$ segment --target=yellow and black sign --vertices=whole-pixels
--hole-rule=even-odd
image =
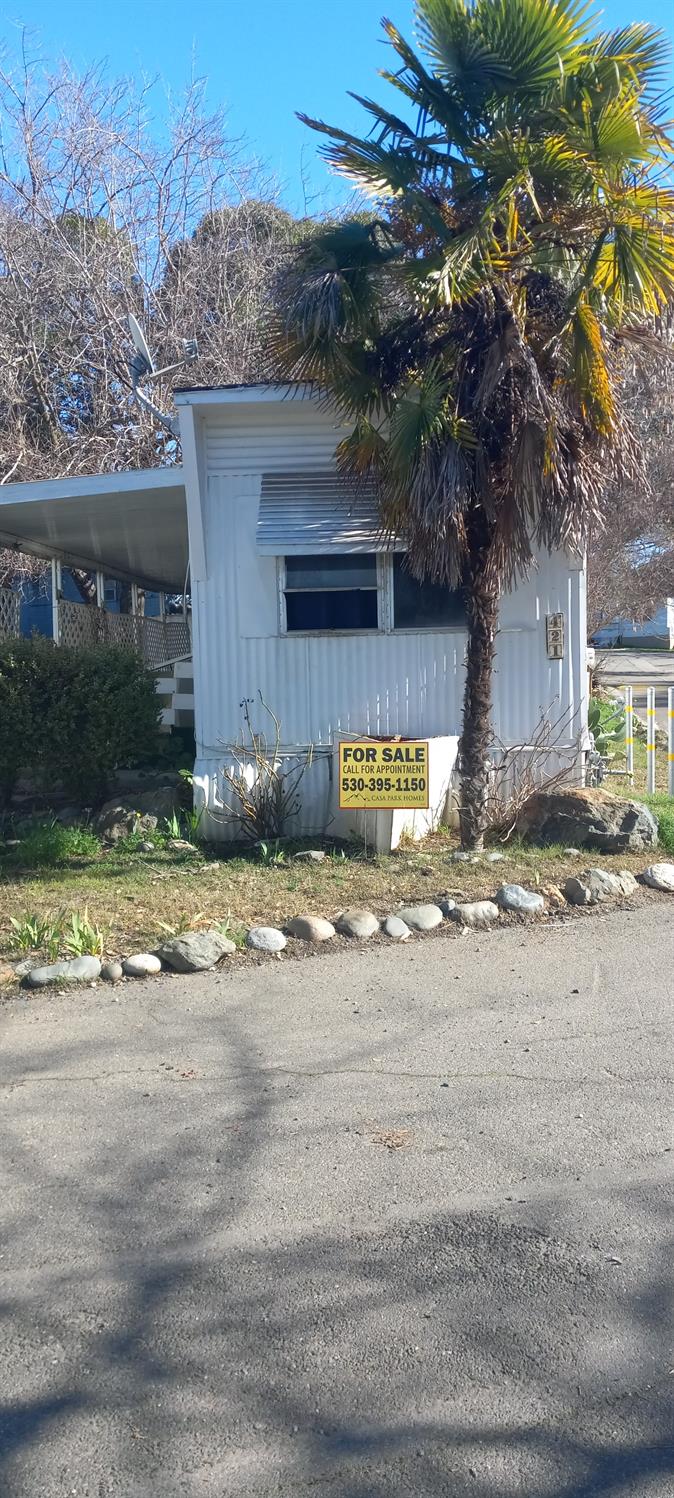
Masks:
[[[429,808],[428,741],[396,740],[373,740],[341,741],[339,748],[339,808],[384,809]]]

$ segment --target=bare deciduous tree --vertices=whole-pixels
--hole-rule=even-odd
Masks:
[[[644,448],[647,482],[638,486],[616,485],[606,496],[603,524],[591,537],[588,558],[588,621],[590,632],[612,619],[625,618],[640,622],[652,617],[666,597],[674,594],[674,340],[657,351],[646,348],[634,362],[624,397],[633,427]]]
[[[300,230],[294,218],[275,204],[270,184],[228,130],[223,110],[207,111],[202,82],[193,83],[179,102],[167,101],[168,120],[159,127],[152,120],[153,87],[109,80],[100,68],[79,77],[67,63],[53,73],[26,53],[15,68],[0,68],[0,482],[167,464],[176,460],[176,444],[132,401],[127,361],[131,351],[126,320],[131,310],[144,322],[159,364],[175,360],[182,337],[197,337],[200,358],[189,374],[196,384],[256,379],[268,372],[261,323],[267,294],[281,258]],[[157,402],[170,407],[171,391],[160,384],[154,391]],[[5,555],[3,572],[16,571],[16,558]]]

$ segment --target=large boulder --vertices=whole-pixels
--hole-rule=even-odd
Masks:
[[[149,834],[156,830],[158,823],[158,816],[146,812],[142,813],[137,806],[117,799],[106,802],[101,808],[96,818],[95,829],[106,842],[115,843],[132,834],[140,832]]]
[[[535,793],[518,818],[518,831],[533,842],[544,845],[553,843],[574,848],[596,849],[611,852],[637,851],[656,846],[658,833],[656,818],[646,806],[636,801],[624,799],[602,789],[582,789],[578,788]]]
[[[169,786],[165,785],[146,790],[142,790],[133,796],[133,800],[136,810],[142,814],[156,817],[158,821],[169,820],[178,809],[180,792],[178,786]]]

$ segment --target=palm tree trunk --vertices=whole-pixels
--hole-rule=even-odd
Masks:
[[[498,619],[499,593],[498,580],[491,562],[492,527],[480,510],[469,522],[469,563],[466,589],[468,634],[461,750],[461,777],[460,826],[462,847],[470,851],[483,847],[486,824],[489,762],[492,733],[491,722],[493,667]]]

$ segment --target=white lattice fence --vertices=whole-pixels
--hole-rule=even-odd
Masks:
[[[20,594],[9,589],[0,588],[0,638],[18,637],[20,633],[20,623],[21,601]]]
[[[182,618],[162,618],[110,613],[97,607],[60,599],[59,604],[59,641],[63,646],[121,645],[136,649],[148,666],[158,666],[191,654],[190,622]]]

